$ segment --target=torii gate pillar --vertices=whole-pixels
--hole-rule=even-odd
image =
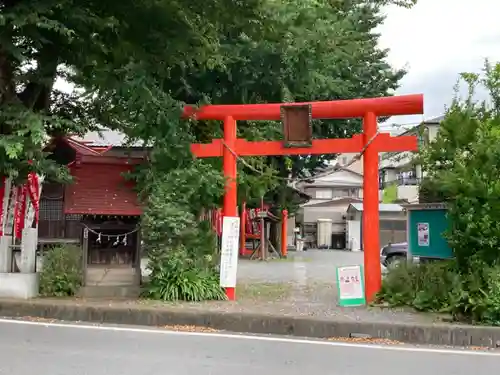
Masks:
[[[341,153],[363,153],[364,174],[363,179],[363,235],[365,291],[367,301],[372,301],[381,287],[381,267],[379,257],[380,242],[379,237],[379,209],[378,152],[397,152],[417,150],[417,138],[413,136],[391,137],[388,133],[377,134],[377,116],[390,117],[388,116],[423,114],[423,95],[408,95],[378,98],[301,103],[283,103],[236,105],[208,105],[197,109],[186,107],[182,116],[203,120],[224,120],[224,139],[215,139],[209,144],[191,144],[191,150],[196,157],[223,157],[223,169],[226,180],[223,211],[225,216],[237,216],[237,193],[236,189],[237,165],[237,157],[252,156],[311,155]],[[268,141],[252,142],[237,138],[236,127],[236,120],[281,120],[282,108],[289,106],[310,106],[310,117],[315,119],[352,118],[363,118],[363,134],[346,139],[318,139],[312,140],[309,147],[286,147],[283,141]],[[228,299],[235,300],[235,288],[225,288]]]

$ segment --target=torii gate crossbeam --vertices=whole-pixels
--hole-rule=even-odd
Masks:
[[[385,133],[377,134],[377,116],[385,116],[423,114],[423,95],[407,95],[401,96],[348,100],[299,103],[286,103],[231,105],[209,105],[196,109],[192,107],[185,107],[183,116],[201,120],[224,120],[224,139],[215,139],[209,144],[191,144],[191,150],[196,157],[223,157],[223,168],[226,181],[223,209],[223,216],[237,216],[237,193],[236,188],[237,166],[237,156],[305,155],[339,153],[358,153],[363,151],[363,235],[365,290],[367,301],[372,301],[381,286],[381,269],[379,257],[380,242],[379,237],[379,207],[378,152],[417,151],[417,138],[413,136],[405,136],[393,137]],[[311,117],[317,119],[363,118],[363,134],[346,139],[329,139],[313,140],[311,147],[286,147],[282,141],[250,142],[236,137],[236,120],[281,120],[281,106],[305,105],[311,105]],[[225,288],[229,300],[235,300],[235,288]]]

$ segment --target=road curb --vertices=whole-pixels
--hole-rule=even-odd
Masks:
[[[35,300],[37,301],[0,301],[0,316],[17,318],[26,316],[59,320],[146,326],[159,326],[186,325],[204,327],[233,332],[244,333],[287,335],[315,338],[337,338],[364,337],[374,339],[387,339],[404,343],[452,346],[471,346],[495,348],[500,346],[500,328],[494,327],[459,325],[443,323],[429,324],[418,324],[346,321],[308,317],[294,317],[200,310],[191,310],[145,307],[135,308],[128,306],[96,306],[73,303],[59,303],[51,301]]]

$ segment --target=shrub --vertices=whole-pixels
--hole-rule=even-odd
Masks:
[[[449,311],[453,305],[451,296],[456,295],[456,289],[460,287],[460,279],[453,262],[443,261],[438,261],[416,265],[415,264],[409,265],[404,263],[396,267],[390,269],[382,284],[382,288],[378,296],[378,300],[385,302],[392,306],[410,306],[418,310],[427,311],[435,311],[442,312]]]
[[[408,265],[404,264],[390,269],[382,284],[381,290],[377,297],[377,303],[386,303],[391,307],[408,306],[420,311],[426,311],[450,313],[456,320],[493,325],[500,325],[500,266],[491,267],[478,260],[472,260],[469,273],[461,273],[455,261],[439,261],[417,265]]]
[[[472,323],[481,323],[493,325],[500,325],[500,266],[488,266],[483,261],[476,259],[471,260],[470,265],[469,272],[462,276],[462,287],[459,294],[454,298],[455,302],[453,313],[456,318],[462,320],[466,320]]]
[[[217,253],[216,239],[209,223],[198,221],[203,207],[214,207],[213,201],[217,201],[224,186],[224,179],[211,166],[190,158],[183,161],[184,165],[179,165],[170,170],[163,160],[169,159],[162,153],[161,164],[153,164],[145,187],[147,194],[146,208],[142,217],[142,236],[149,259],[148,267],[151,271],[148,282],[144,287],[143,297],[147,298],[168,301],[184,300],[193,301],[224,299],[225,295],[219,284],[216,267]],[[165,152],[169,149],[157,149],[158,152]]]
[[[51,248],[47,251],[44,258],[42,271],[40,277],[40,294],[43,296],[52,296],[59,297],[75,295],[78,290],[82,285],[83,279],[82,251],[80,247],[69,245],[62,245]]]
[[[151,271],[150,280],[146,286],[143,296],[151,299],[167,301],[175,301],[179,300],[192,301],[215,300],[222,300],[226,298],[225,294],[219,283],[219,277],[215,266],[211,265],[213,258],[209,255],[205,255],[198,259],[190,257],[186,248],[182,246],[176,249],[172,249],[167,253],[161,253],[157,255],[153,255],[148,266]]]

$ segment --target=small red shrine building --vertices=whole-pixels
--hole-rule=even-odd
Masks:
[[[111,131],[102,131],[102,137],[95,133],[81,139],[74,137],[63,137],[52,140],[47,149],[53,159],[59,163],[68,165],[74,183],[63,184],[44,181],[40,201],[39,226],[39,247],[61,243],[74,243],[82,246],[85,262],[88,268],[118,268],[131,270],[125,274],[140,277],[140,239],[138,225],[142,209],[135,191],[133,181],[127,180],[124,175],[145,159],[146,149],[142,147],[125,147],[115,139],[121,135]],[[92,283],[91,276],[87,270],[87,283]]]

